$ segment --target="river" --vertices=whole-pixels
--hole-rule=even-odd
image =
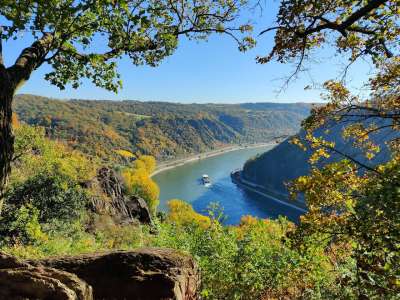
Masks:
[[[250,215],[262,218],[278,218],[279,215],[286,216],[288,219],[296,222],[302,213],[295,208],[277,202],[254,193],[243,190],[231,182],[230,172],[241,167],[250,158],[269,150],[273,146],[264,146],[266,147],[248,148],[229,152],[216,156],[188,163],[159,173],[153,176],[160,188],[160,204],[159,208],[162,212],[167,210],[167,201],[171,199],[180,199],[189,202],[197,212],[205,214],[208,206],[210,202],[217,202],[223,207],[226,218],[225,224],[238,224],[242,215]],[[212,185],[206,188],[201,182],[201,175],[208,174],[212,181]]]

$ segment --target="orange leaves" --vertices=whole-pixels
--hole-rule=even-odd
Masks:
[[[18,128],[20,126],[20,122],[19,122],[17,114],[14,112],[12,115],[12,124],[13,128]]]

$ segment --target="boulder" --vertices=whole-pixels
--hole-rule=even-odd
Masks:
[[[40,300],[52,299],[69,300],[93,300],[92,288],[85,282],[80,279],[75,275],[67,272],[45,267],[33,267],[28,264],[6,254],[0,253],[0,299],[7,299],[14,300],[21,299],[27,300],[31,299]]]
[[[145,224],[152,224],[152,221],[150,212],[147,204],[145,200],[137,196],[131,196],[126,202],[126,206],[131,217],[137,219],[140,223]]]
[[[17,268],[24,267],[28,267],[29,265],[29,264],[15,257],[2,252],[0,252],[0,270],[2,269]]]
[[[197,265],[190,256],[171,249],[147,248],[129,252],[121,251],[99,254],[84,255],[72,257],[54,258],[29,262],[38,266],[54,268],[75,274],[93,287],[94,299],[109,299],[164,300],[172,299],[181,300],[191,300],[198,299],[198,292],[200,281],[200,274]]]

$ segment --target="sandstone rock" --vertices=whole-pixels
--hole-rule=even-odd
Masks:
[[[47,299],[86,300],[93,300],[91,287],[86,283],[73,274],[49,268],[39,267],[34,267],[23,261],[17,258],[4,253],[0,252],[0,299],[38,299],[43,300]]]
[[[1,269],[0,272],[0,299],[6,299],[13,300],[21,299],[44,300],[50,299],[69,300],[92,300],[93,298],[91,287],[86,283],[73,274],[49,268],[35,267],[19,267],[21,268]]]
[[[191,300],[198,299],[197,295],[200,281],[199,269],[193,259],[189,256],[171,249],[147,248],[128,252],[121,251],[101,254],[85,255],[73,257],[57,258],[47,259],[30,262],[36,265],[49,267],[58,269],[75,274],[80,278],[84,280],[92,286],[95,299],[123,299],[146,300],[165,300],[169,299],[184,300]]]
[[[17,258],[2,252],[0,252],[0,271],[1,269],[18,268],[23,267],[27,267],[30,265]]]

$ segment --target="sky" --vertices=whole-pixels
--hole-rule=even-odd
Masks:
[[[286,89],[280,90],[284,83],[283,78],[291,74],[295,66],[281,64],[274,62],[261,65],[256,63],[256,55],[266,55],[273,45],[273,33],[258,38],[257,47],[245,53],[240,52],[232,39],[226,36],[214,35],[206,42],[189,41],[185,38],[181,39],[177,51],[171,56],[167,58],[156,68],[145,66],[133,66],[128,59],[124,57],[119,63],[119,70],[124,87],[116,94],[97,87],[87,80],[83,80],[83,85],[76,90],[69,86],[65,90],[61,91],[44,80],[44,74],[50,70],[49,66],[43,66],[34,72],[29,80],[18,92],[65,99],[99,99],[122,100],[162,101],[189,103],[205,103],[209,102],[222,103],[261,102],[321,102],[321,89],[303,89],[308,85],[337,77],[345,61],[342,57],[334,56],[332,49],[327,48],[316,53],[317,62],[309,65],[311,71],[301,74],[296,81],[290,83]],[[8,42],[3,45],[6,64],[12,64],[21,50],[31,42],[30,38],[22,36],[16,41]],[[371,67],[366,63],[362,62],[356,64],[352,67],[348,77],[351,87],[358,87],[366,80]],[[263,11],[262,15],[255,13],[252,17],[256,34],[273,23],[276,7],[272,6]]]

